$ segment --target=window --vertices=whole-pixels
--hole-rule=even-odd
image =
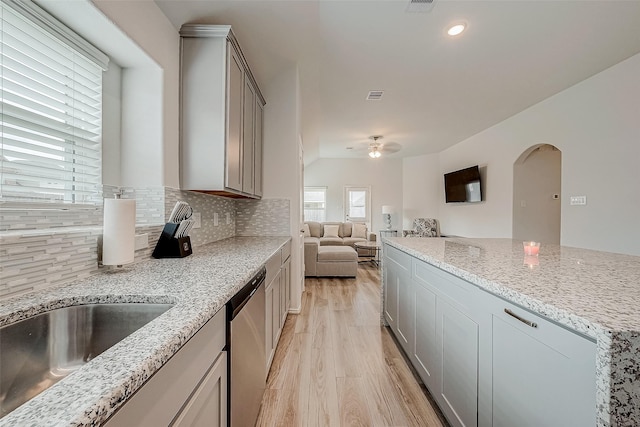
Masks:
[[[322,222],[326,221],[326,187],[304,187],[304,221],[313,221]]]
[[[32,2],[1,1],[0,58],[1,119],[0,124],[0,202],[44,202],[85,203],[95,201],[100,192],[101,176],[102,110],[102,71],[106,69],[108,58]]]

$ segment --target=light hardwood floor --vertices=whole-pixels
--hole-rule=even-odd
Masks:
[[[306,279],[300,315],[289,315],[284,327],[267,382],[267,386],[257,424],[264,427],[283,426],[441,426],[445,425],[411,372],[388,330],[380,325],[380,270],[366,263],[359,265],[357,279]]]

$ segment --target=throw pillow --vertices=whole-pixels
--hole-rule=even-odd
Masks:
[[[324,237],[330,237],[337,238],[339,237],[338,232],[339,234],[339,225],[324,225]]]
[[[304,237],[309,237],[311,236],[310,232],[309,225],[305,223],[303,226],[303,231]]]
[[[367,238],[366,234],[367,230],[367,228],[365,224],[353,224],[352,235],[352,237],[357,238]]]

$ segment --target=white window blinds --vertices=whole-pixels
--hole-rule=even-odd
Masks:
[[[1,8],[0,63],[1,126],[0,159],[0,202],[28,201],[78,203],[87,203],[95,199],[101,182],[102,86],[102,72],[107,63],[106,57],[97,50],[98,61],[86,52],[94,48],[82,40],[31,2],[3,0]]]

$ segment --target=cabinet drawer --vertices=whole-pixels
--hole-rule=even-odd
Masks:
[[[411,261],[412,257],[408,254],[397,249],[385,243],[383,251],[383,256],[390,259],[396,263],[401,267],[410,272],[411,265]]]
[[[476,295],[481,291],[476,286],[420,260],[413,258],[412,273],[413,279],[420,283],[425,284],[433,288],[443,295],[448,297],[456,303],[463,306],[468,307],[473,306]]]
[[[291,253],[291,240],[289,240],[282,248],[282,263],[286,262],[286,260],[290,257]]]
[[[487,292],[483,292],[486,296],[491,313],[494,325],[499,321],[519,331],[569,357],[583,355],[587,353],[591,353],[595,356],[595,342],[591,339],[557,324],[550,320],[526,309]]]
[[[272,285],[273,280],[279,272],[282,263],[281,260],[281,250],[279,250],[266,262],[266,272],[265,285],[267,288]]]

